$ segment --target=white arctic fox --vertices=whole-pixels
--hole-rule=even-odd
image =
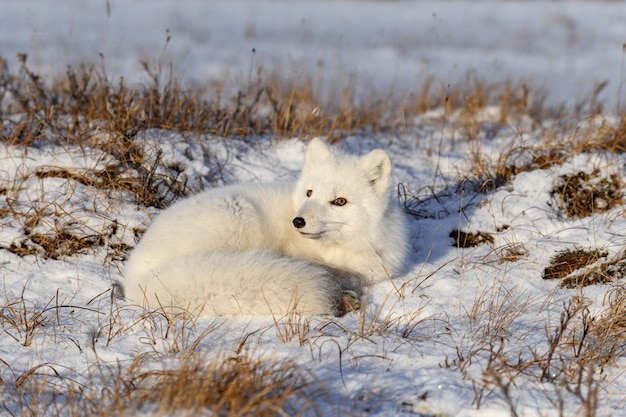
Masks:
[[[126,298],[150,308],[182,308],[196,315],[214,316],[286,314],[293,311],[304,314],[343,313],[350,309],[345,294],[356,294],[346,290],[345,280],[358,277],[361,284],[383,279],[397,272],[403,264],[406,253],[407,232],[402,211],[391,197],[391,162],[383,150],[375,150],[360,158],[340,153],[317,138],[309,143],[301,176],[296,183],[235,185],[208,190],[181,201],[159,214],[131,254],[126,267]]]

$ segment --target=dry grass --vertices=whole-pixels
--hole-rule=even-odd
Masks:
[[[546,267],[543,274],[543,279],[561,279],[580,269],[597,262],[598,260],[607,256],[607,252],[601,252],[595,249],[589,250],[577,248],[565,250],[557,254],[552,258],[550,266]]]
[[[119,155],[120,162],[130,165],[142,164],[142,150],[133,144],[136,134],[141,130],[156,128],[186,132],[213,134],[224,137],[241,137],[270,134],[277,137],[310,136],[330,134],[379,125],[382,112],[376,109],[355,108],[352,104],[353,98],[351,90],[343,92],[341,105],[330,108],[317,97],[309,80],[284,85],[277,77],[268,76],[268,80],[260,80],[240,90],[236,96],[223,102],[218,89],[217,93],[196,87],[184,91],[177,80],[152,71],[146,63],[145,69],[153,83],[144,87],[128,89],[121,78],[118,82],[109,81],[103,73],[91,65],[68,70],[65,78],[52,82],[50,87],[27,67],[24,56],[18,74],[3,74],[2,89],[15,97],[10,104],[3,107],[5,114],[27,114],[28,116],[8,126],[9,130],[4,132],[2,139],[11,143],[28,145],[47,132],[45,136],[55,135],[65,143],[83,143],[95,128],[111,135],[109,144]],[[209,101],[208,96],[216,97]]]
[[[535,346],[525,346],[519,343],[525,336],[525,332],[538,332],[539,328],[523,329],[517,322],[537,300],[532,300],[513,290],[502,287],[496,282],[479,295],[465,316],[470,331],[460,334],[461,338],[455,341],[456,357],[447,357],[441,367],[457,369],[472,382],[475,394],[474,404],[478,409],[486,398],[496,393],[508,404],[511,415],[518,416],[520,389],[534,379],[538,384],[547,384],[552,388],[542,391],[560,415],[566,415],[565,396],[573,396],[579,405],[576,415],[596,416],[599,392],[607,377],[604,370],[613,364],[626,353],[626,326],[623,318],[626,298],[623,284],[616,287],[607,298],[604,312],[595,315],[591,315],[588,305],[582,297],[574,296],[561,307],[558,323],[544,323],[545,343]]]
[[[24,346],[30,346],[35,336],[40,332],[46,332],[45,327],[52,322],[53,316],[49,308],[53,301],[52,298],[43,308],[24,298],[24,293],[26,286],[24,286],[20,296],[10,296],[8,291],[4,288],[5,299],[0,306],[0,325],[2,328],[2,334],[5,334]]]
[[[551,193],[558,198],[560,208],[564,211],[567,216],[580,218],[589,216],[595,213],[605,212],[623,204],[622,188],[623,186],[621,179],[618,175],[612,174],[607,178],[601,176],[599,171],[588,173],[582,171],[572,175],[561,175],[559,184],[555,186]]]
[[[589,137],[584,143],[583,147],[583,151],[604,150],[615,153],[621,153],[626,151],[626,116],[622,114],[618,125],[604,121],[591,132],[586,132]]]
[[[152,355],[138,355],[126,368],[100,364],[87,376],[89,383],[82,383],[67,376],[67,370],[54,364],[39,364],[11,380],[6,380],[4,388],[0,391],[5,403],[5,412],[27,416],[46,415],[99,416],[148,414],[155,416],[179,415],[190,416],[248,416],[323,415],[320,410],[325,400],[324,392],[299,368],[291,362],[254,359],[244,355],[208,359],[199,355],[172,357],[165,361]]]
[[[490,192],[509,183],[515,176],[523,172],[528,172],[539,169],[546,169],[563,163],[567,160],[567,156],[572,154],[566,149],[571,145],[565,145],[555,142],[551,142],[543,145],[530,148],[521,146],[503,150],[498,156],[497,161],[492,161],[483,155],[478,147],[474,148],[470,155],[473,165],[470,171],[470,178],[480,184],[480,190],[483,192]]]
[[[69,369],[63,365],[47,362],[36,363],[25,369],[0,359],[0,394],[2,414],[32,416],[101,416],[146,414],[156,416],[180,415],[241,416],[327,415],[334,405],[318,382],[294,362],[268,357],[259,357],[255,354],[251,334],[243,335],[236,352],[200,348],[223,324],[219,321],[201,326],[187,314],[167,314],[161,311],[147,313],[138,317],[127,307],[119,307],[108,294],[102,294],[85,306],[60,304],[55,297],[43,306],[27,301],[23,294],[6,300],[0,309],[0,322],[3,332],[25,347],[31,346],[36,338],[53,338],[58,341],[70,340],[83,355],[89,350],[94,359],[87,368]],[[137,329],[143,332],[144,351],[131,355],[131,359],[114,362],[100,360],[100,356],[114,339]],[[68,325],[75,309],[84,309],[97,316],[99,326],[91,336],[91,346],[81,345],[81,330]]]
[[[484,232],[465,232],[458,230],[453,230],[449,235],[454,241],[453,246],[461,248],[465,248],[474,247],[482,244],[489,243],[494,243],[494,240],[491,234]]]
[[[494,104],[501,106],[501,122],[525,116],[542,117],[541,103],[528,104],[528,86],[489,84],[470,76],[465,85],[437,87],[431,78],[414,90],[400,94],[371,92],[369,101],[356,97],[354,85],[342,86],[320,86],[308,77],[286,79],[280,74],[265,74],[262,70],[230,99],[222,97],[223,86],[194,86],[185,90],[174,77],[143,63],[146,73],[152,81],[149,85],[128,88],[122,79],[109,81],[104,70],[96,66],[86,64],[68,70],[64,78],[48,81],[28,69],[27,56],[21,55],[21,68],[15,73],[8,72],[5,61],[0,76],[0,98],[9,93],[13,99],[1,103],[0,109],[4,121],[0,139],[6,143],[28,145],[40,139],[62,143],[92,144],[94,131],[104,132],[110,136],[103,146],[116,155],[123,168],[142,166],[144,156],[141,147],[133,141],[139,131],[154,128],[229,137],[243,137],[269,134],[277,138],[325,136],[333,142],[355,132],[404,132],[408,120],[427,111],[444,106],[448,112],[460,112],[462,129],[472,137],[478,125],[474,117],[485,105]],[[9,122],[10,115],[23,115]],[[320,90],[333,92],[321,97]],[[112,166],[113,176],[120,166]],[[95,181],[105,181],[102,176]]]
[[[592,267],[566,277],[560,283],[561,287],[568,288],[577,288],[592,285],[622,282],[626,276],[626,253],[623,252],[613,259],[600,262]]]
[[[161,416],[182,411],[188,415],[197,415],[201,413],[207,415],[241,416],[254,415],[266,416],[307,414],[313,403],[308,397],[312,395],[306,390],[310,384],[300,369],[292,363],[254,360],[242,356],[207,361],[197,357],[192,357],[182,361],[181,366],[173,370],[150,370],[148,358],[141,358],[129,367],[129,382],[133,386],[132,401],[136,403],[132,409],[148,409],[155,408]]]
[[[618,125],[603,118],[599,115],[557,118],[549,126],[537,127],[542,141],[532,146],[524,146],[523,141],[508,148],[502,149],[495,159],[485,156],[478,142],[471,150],[470,155],[472,166],[468,173],[468,179],[479,183],[482,191],[489,192],[507,184],[518,174],[539,169],[546,169],[564,164],[571,156],[594,152],[606,152],[617,154],[624,152],[624,146],[626,127],[626,116],[622,115]],[[604,178],[600,169],[590,173],[580,173],[561,176],[561,183],[553,189],[553,194],[561,197],[564,209],[568,215],[583,217],[589,213],[608,210],[615,206],[623,203],[621,192],[623,181],[616,173]],[[577,208],[571,206],[582,199],[586,200],[579,203],[585,207],[582,213],[576,214]],[[516,113],[520,116],[530,117],[530,113]],[[572,198],[568,198],[568,194],[577,194]]]

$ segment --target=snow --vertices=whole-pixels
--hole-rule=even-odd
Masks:
[[[136,244],[133,229],[146,228],[158,210],[140,208],[126,192],[100,190],[65,179],[34,175],[53,168],[74,171],[104,168],[113,157],[93,148],[46,145],[25,149],[5,144],[0,148],[0,214],[12,209],[25,215],[0,217],[0,247],[21,243],[30,218],[40,216],[37,234],[65,228],[87,236],[115,228],[105,245],[59,259],[47,259],[38,254],[23,257],[0,249],[1,307],[15,306],[21,302],[55,324],[55,333],[2,323],[0,339],[0,384],[39,366],[39,372],[62,375],[81,383],[93,378],[95,365],[128,366],[139,353],[158,352],[164,358],[151,366],[166,366],[167,354],[198,342],[195,349],[211,357],[234,353],[243,339],[252,354],[274,359],[290,358],[321,382],[334,403],[326,415],[359,410],[370,416],[509,416],[512,408],[500,388],[478,389],[490,354],[483,336],[488,328],[501,328],[506,340],[501,355],[531,362],[533,353],[548,350],[547,334],[557,325],[564,304],[578,297],[598,316],[605,309],[611,285],[597,285],[578,290],[559,289],[557,282],[540,279],[553,254],[574,247],[603,249],[614,258],[624,249],[626,224],[623,206],[583,219],[565,218],[550,193],[560,175],[598,169],[604,174],[626,175],[623,155],[596,153],[576,155],[560,165],[518,174],[510,183],[489,194],[455,186],[469,167],[473,142],[458,140],[453,115],[443,130],[436,111],[419,117],[407,136],[370,135],[349,137],[339,145],[359,155],[379,146],[391,154],[395,180],[420,199],[409,203],[419,215],[411,220],[411,259],[404,275],[370,288],[363,310],[337,318],[314,317],[280,328],[271,318],[200,319],[192,325],[178,322],[171,334],[162,321],[145,319],[140,308],[113,303],[107,290],[122,277],[123,263],[111,247]],[[611,110],[616,106],[619,88],[626,9],[622,2],[324,1],[146,1],[4,0],[0,20],[0,51],[13,67],[17,52],[27,52],[35,72],[58,73],[83,61],[97,62],[102,51],[108,75],[146,81],[137,61],[159,59],[158,65],[173,65],[173,74],[198,83],[222,77],[245,81],[253,63],[284,74],[305,73],[340,83],[354,73],[362,83],[382,91],[422,82],[431,75],[441,82],[462,82],[470,72],[490,80],[525,80],[548,88],[553,101],[572,104],[589,93],[597,81],[610,80],[603,96]],[[244,142],[209,136],[193,137],[172,131],[150,130],[139,134],[149,153],[159,150],[166,165],[181,166],[191,188],[197,190],[223,182],[257,182],[296,177],[301,166],[306,143],[298,138],[276,142],[268,138]],[[561,415],[555,402],[562,396],[565,416],[580,412],[580,399],[557,383],[559,367],[555,364],[553,376],[537,383],[539,369],[530,367],[509,393],[518,416]],[[483,157],[494,160],[505,150],[541,143],[541,132],[523,121],[497,130],[494,138],[478,137]],[[626,381],[620,370],[624,357],[614,366],[605,366],[598,415],[624,414]],[[455,248],[449,235],[455,229],[493,233],[495,243],[464,249]],[[490,109],[479,116],[490,121]],[[5,403],[6,410],[13,412],[15,404]],[[509,254],[517,260],[502,262]]]
[[[626,92],[619,86],[624,83],[623,66],[624,22],[626,18],[626,7],[619,1],[580,2],[566,1],[319,1],[228,1],[55,0],[53,5],[42,0],[8,0],[3,2],[0,23],[2,54],[14,68],[17,53],[28,52],[30,65],[38,72],[64,72],[68,66],[86,61],[97,64],[104,60],[107,75],[112,79],[123,76],[132,82],[145,82],[148,76],[141,70],[140,59],[166,72],[172,64],[174,76],[204,84],[211,79],[247,81],[258,64],[267,72],[277,71],[280,76],[311,76],[334,87],[352,81],[385,93],[391,88],[401,92],[408,86],[420,85],[430,76],[445,86],[477,77],[494,82],[513,80],[548,89],[550,102],[572,104],[589,96],[597,83],[610,82],[601,96],[614,110],[621,90],[623,103]]]

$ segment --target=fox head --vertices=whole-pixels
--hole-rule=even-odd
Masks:
[[[297,210],[293,220],[293,225],[304,238],[340,241],[366,237],[369,230],[379,224],[390,202],[389,193],[391,181],[391,163],[388,154],[379,148],[361,157],[343,154],[329,147],[319,139],[313,139],[308,146],[303,169],[294,191],[293,201]]]

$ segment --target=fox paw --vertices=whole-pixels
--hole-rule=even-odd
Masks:
[[[360,309],[361,303],[358,295],[355,291],[347,290],[343,290],[339,297],[336,305],[335,306],[334,312],[337,317],[340,317],[352,311]]]

